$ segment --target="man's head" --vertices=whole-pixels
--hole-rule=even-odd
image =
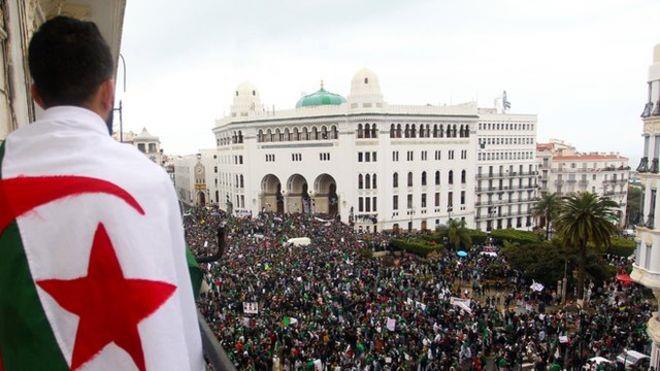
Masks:
[[[29,47],[29,67],[34,83],[32,87],[32,97],[44,109],[55,106],[66,105],[85,107],[97,113],[105,120],[109,119],[114,103],[113,60],[110,49],[94,23],[81,21],[67,17],[58,16],[42,24],[32,37]]]

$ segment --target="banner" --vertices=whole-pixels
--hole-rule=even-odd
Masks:
[[[464,299],[456,297],[451,297],[450,300],[450,304],[458,307],[470,314],[472,314],[472,311],[470,307],[471,300],[469,299]]]
[[[395,319],[391,318],[388,317],[387,320],[386,328],[390,331],[395,331],[396,321]]]
[[[254,302],[243,302],[243,310],[245,314],[258,314],[258,303]]]

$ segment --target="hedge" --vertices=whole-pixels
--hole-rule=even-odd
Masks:
[[[613,237],[610,239],[611,245],[607,248],[606,253],[617,256],[622,257],[628,257],[634,253],[636,245],[634,240],[620,237]]]
[[[433,241],[440,244],[443,244],[447,241],[444,239],[448,238],[448,229],[445,227],[438,227],[435,232],[428,236],[423,237],[424,239],[429,241]],[[476,229],[466,229],[470,236],[473,244],[477,245],[481,245],[485,243],[488,237],[488,234],[480,230]]]
[[[412,253],[424,257],[433,252],[440,250],[441,245],[434,245],[428,242],[421,239],[392,239],[389,244],[395,249]]]
[[[529,243],[536,243],[541,241],[541,236],[535,232],[523,231],[512,229],[498,229],[490,232],[491,237],[499,244],[503,244],[504,241],[508,241],[512,243],[528,244]]]

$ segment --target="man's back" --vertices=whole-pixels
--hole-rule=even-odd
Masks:
[[[31,369],[39,366],[54,369],[76,368],[85,365],[93,368],[179,370],[202,368],[201,347],[189,275],[186,266],[182,226],[173,186],[164,171],[131,146],[118,143],[109,136],[104,121],[96,113],[80,107],[58,106],[46,110],[42,120],[11,133],[0,152],[0,180],[19,184],[18,191],[0,187],[0,203],[4,199],[16,220],[3,230],[0,223],[0,329],[0,356],[6,369]]]

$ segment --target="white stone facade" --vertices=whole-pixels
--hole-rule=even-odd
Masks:
[[[635,254],[635,261],[631,276],[635,281],[652,289],[656,298],[660,301],[660,203],[657,199],[657,195],[660,188],[659,160],[660,156],[660,43],[654,47],[653,64],[649,67],[648,82],[648,99],[642,112],[644,144],[644,150],[642,159],[637,169],[640,180],[645,189],[644,200],[642,211],[644,223],[636,227],[637,239],[637,248]],[[653,342],[650,366],[656,369],[660,369],[660,318],[655,311],[648,323],[647,331]]]
[[[464,219],[470,227],[477,227],[475,218],[477,155],[483,153],[482,169],[493,166],[515,167],[515,173],[522,164],[524,176],[534,171],[534,145],[536,138],[536,116],[499,114],[493,110],[478,110],[475,103],[447,106],[412,106],[392,105],[384,102],[377,76],[364,68],[353,77],[350,94],[344,99],[323,89],[300,99],[296,109],[273,112],[264,110],[257,89],[248,83],[241,84],[236,91],[230,116],[217,120],[214,130],[218,147],[219,187],[220,199],[230,199],[237,212],[257,213],[261,210],[285,212],[311,212],[340,217],[342,221],[355,223],[356,228],[370,231],[388,229],[432,229],[452,218]],[[507,195],[500,204],[501,228],[506,228],[508,220],[503,212],[511,213],[511,227],[516,228],[518,215],[524,216],[518,228],[529,229],[532,224],[526,217],[535,194],[533,189],[524,188],[522,198],[516,192],[510,201]],[[494,144],[478,149],[478,138],[482,135],[489,139],[501,138],[510,144]],[[516,124],[503,132],[487,128],[489,123]],[[499,151],[513,154],[501,158],[489,155]],[[485,211],[478,227],[486,229]],[[525,176],[523,187],[533,187]],[[506,180],[523,177],[511,174]],[[481,122],[484,130],[477,130]],[[520,183],[514,183],[517,192]],[[485,204],[479,209],[486,210]]]
[[[537,115],[526,115],[499,113],[494,109],[480,109],[477,134],[478,140],[476,182],[476,228],[486,231],[494,229],[510,228],[526,230],[532,230],[535,224],[532,211],[537,195],[537,176],[536,149]]]
[[[216,149],[205,149],[194,155],[179,156],[169,159],[173,168],[175,190],[181,201],[188,206],[200,206],[211,204],[226,205],[226,199],[221,199],[218,190],[219,181],[218,172],[218,158]]]
[[[537,152],[539,171],[539,179],[540,191],[544,193],[548,192],[563,196],[574,192],[585,191],[608,197],[619,204],[617,211],[618,215],[618,224],[622,227],[626,225],[626,210],[628,185],[630,169],[627,158],[615,153],[580,153],[572,146],[560,140],[552,140],[548,143],[537,144]]]

